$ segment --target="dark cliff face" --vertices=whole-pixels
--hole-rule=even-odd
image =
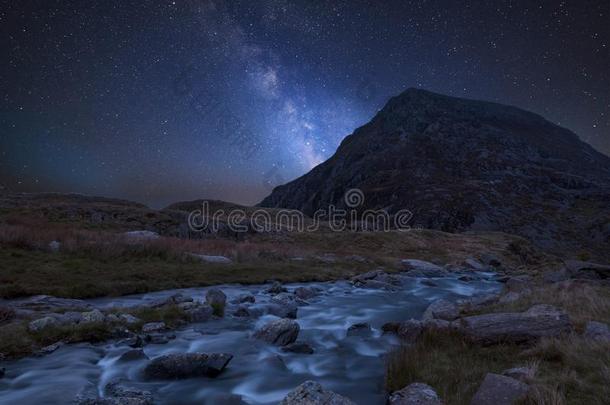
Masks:
[[[415,89],[410,89],[391,99],[372,121],[345,138],[334,156],[305,175],[287,184],[278,187],[259,204],[264,207],[278,207],[298,209],[309,215],[332,204],[342,208],[344,193],[353,187],[364,191],[365,201],[361,208],[384,209],[391,213],[407,208],[414,213],[413,224],[446,231],[495,230],[523,235],[546,247],[554,247],[567,244],[575,249],[588,244],[596,245],[610,242],[610,159],[583,142],[573,133],[549,122],[537,115],[517,108],[493,103],[455,98]]]

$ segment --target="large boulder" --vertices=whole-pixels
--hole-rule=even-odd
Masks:
[[[411,259],[400,260],[404,271],[407,271],[406,275],[412,277],[443,277],[447,276],[448,272],[442,267],[426,261]]]
[[[458,318],[460,314],[460,310],[458,306],[454,303],[442,299],[434,302],[428,306],[423,315],[422,319],[426,320],[433,319],[440,319],[450,321],[452,321]]]
[[[460,330],[476,342],[487,344],[495,344],[505,342],[523,343],[533,341],[542,337],[555,337],[572,331],[572,326],[568,316],[563,310],[553,306],[541,304],[532,307],[527,311],[519,313],[494,313],[465,317],[460,320]]]
[[[331,391],[325,390],[319,383],[312,381],[306,381],[289,393],[280,403],[280,405],[355,405],[352,401],[342,396]]]
[[[523,399],[527,395],[529,388],[527,384],[513,378],[488,372],[483,382],[475,394],[470,405],[512,405]]]
[[[319,294],[319,292],[316,288],[312,287],[299,287],[294,290],[294,295],[300,299],[305,300],[311,299]]]
[[[434,389],[428,385],[423,383],[412,383],[404,388],[394,392],[388,397],[388,405],[441,405],[442,403]]]
[[[227,298],[225,294],[220,289],[216,288],[210,288],[206,293],[205,302],[212,307],[218,306],[223,308],[226,304],[226,300]]]
[[[177,379],[195,377],[201,376],[214,377],[218,376],[232,359],[233,355],[225,353],[215,353],[211,354],[199,353],[175,353],[161,356],[154,359],[145,367],[144,372],[145,376],[150,379]]]
[[[281,346],[285,346],[292,343],[297,339],[300,329],[299,324],[293,320],[283,318],[285,319],[277,319],[269,322],[255,332],[254,337],[274,345]]]

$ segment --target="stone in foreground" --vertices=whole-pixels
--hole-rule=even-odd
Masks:
[[[460,314],[460,310],[457,305],[444,299],[440,299],[432,303],[425,311],[422,317],[423,320],[439,319],[448,321],[452,321],[458,318]]]
[[[476,342],[484,344],[496,344],[506,342],[521,343],[530,342],[543,337],[556,337],[571,332],[572,328],[568,315],[562,310],[554,306],[539,304],[522,313],[494,313],[465,317],[461,319],[460,330]]]
[[[285,346],[296,341],[300,330],[299,324],[293,320],[284,318],[282,319],[277,319],[269,322],[255,332],[253,336],[274,345],[281,346]]]
[[[388,405],[441,405],[442,403],[434,389],[428,385],[423,383],[413,383],[398,391],[393,392],[388,399]]]
[[[344,397],[331,391],[325,390],[319,383],[312,381],[306,381],[300,385],[287,395],[280,403],[280,405],[355,405],[355,403]]]
[[[529,389],[528,385],[513,378],[492,373],[488,373],[483,382],[475,394],[470,405],[511,405],[523,399],[527,394]]]
[[[150,379],[178,379],[205,376],[208,377],[216,377],[221,373],[234,356],[226,353],[215,353],[211,354],[199,353],[176,353],[161,356],[154,359],[148,364],[144,370],[145,376]]]

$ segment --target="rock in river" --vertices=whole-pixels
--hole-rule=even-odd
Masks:
[[[342,396],[331,391],[325,390],[323,388],[319,383],[312,381],[306,381],[289,393],[280,403],[280,405],[355,405],[352,401]]]
[[[285,346],[296,341],[300,330],[299,324],[293,320],[283,318],[285,319],[277,319],[269,322],[255,332],[254,337],[278,346]]]
[[[175,379],[195,377],[201,376],[214,377],[218,376],[232,359],[233,355],[225,353],[215,353],[211,354],[199,353],[175,353],[161,356],[154,359],[145,367],[144,372],[145,376],[150,379],[160,378],[169,379]]]

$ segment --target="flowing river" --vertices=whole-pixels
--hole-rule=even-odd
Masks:
[[[307,342],[315,349],[314,354],[284,353],[276,347],[250,337],[254,330],[274,317],[268,314],[257,318],[238,318],[230,316],[236,305],[229,304],[226,317],[201,323],[195,323],[171,332],[177,336],[165,344],[148,344],[143,349],[148,358],[175,352],[230,352],[234,357],[222,374],[216,378],[193,378],[181,380],[144,381],[141,371],[148,360],[119,361],[120,355],[130,350],[129,346],[116,342],[66,345],[43,357],[30,357],[2,364],[8,372],[0,381],[0,404],[69,404],[84,390],[101,392],[107,382],[119,377],[127,386],[152,392],[157,404],[277,404],[287,393],[306,380],[315,380],[328,389],[350,398],[358,404],[384,404],[386,398],[383,385],[385,368],[384,355],[398,345],[396,337],[381,334],[380,327],[387,322],[419,318],[430,303],[440,298],[451,300],[498,291],[500,286],[491,273],[480,273],[476,281],[462,282],[455,277],[434,279],[434,284],[425,279],[404,277],[399,291],[356,288],[346,281],[284,285],[291,291],[300,286],[316,286],[322,293],[309,301],[309,305],[299,307],[297,319],[301,329],[297,342]],[[206,288],[192,288],[113,298],[94,299],[86,301],[99,308],[142,305],[179,292],[200,301],[204,300]],[[227,303],[241,294],[250,293],[256,296],[254,307],[269,302],[270,296],[262,292],[268,285],[249,286],[225,285],[219,287],[227,294]],[[372,326],[372,333],[367,335],[347,336],[346,331],[351,324],[367,322]]]

